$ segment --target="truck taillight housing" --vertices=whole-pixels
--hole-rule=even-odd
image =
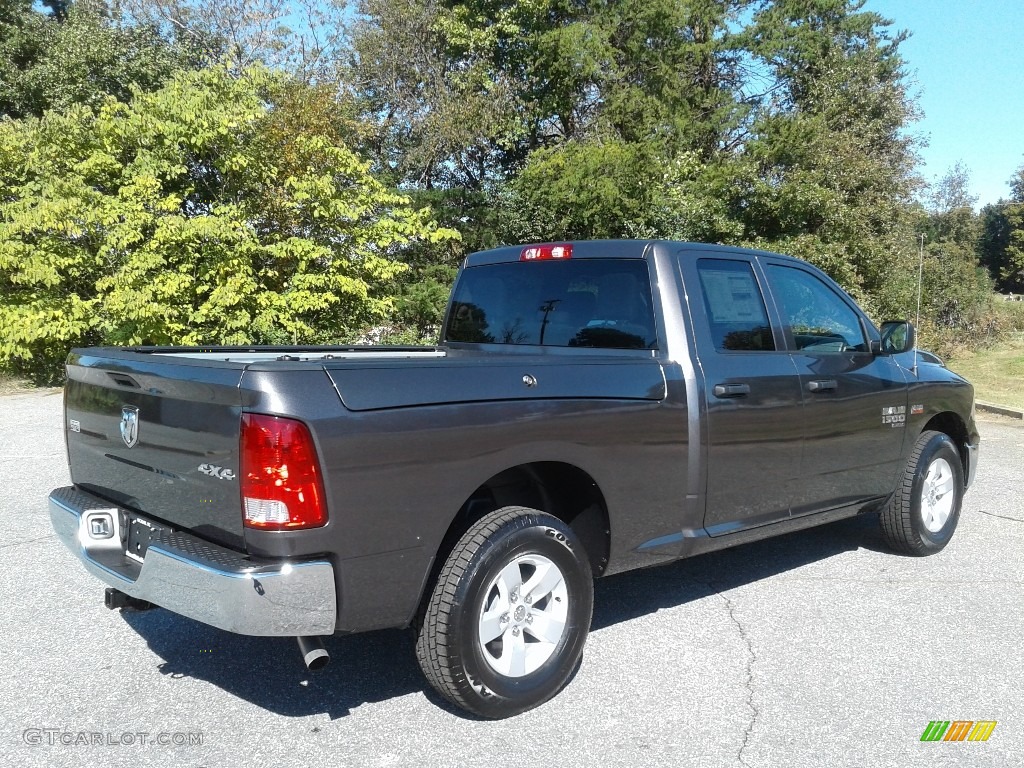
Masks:
[[[520,261],[568,260],[572,258],[573,247],[571,243],[565,243],[561,244],[546,244],[526,247],[521,250]]]
[[[292,530],[324,526],[327,521],[325,494],[316,451],[309,429],[302,422],[280,417],[257,414],[243,414],[240,441],[241,492],[245,527],[263,530]]]

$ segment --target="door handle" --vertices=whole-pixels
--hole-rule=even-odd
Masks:
[[[812,380],[808,382],[807,389],[812,392],[817,392],[828,391],[837,389],[837,381],[833,379],[828,379],[824,380]]]
[[[713,387],[713,392],[716,397],[723,398],[737,397],[746,395],[750,393],[750,385],[743,383],[731,383],[729,384],[718,384]]]

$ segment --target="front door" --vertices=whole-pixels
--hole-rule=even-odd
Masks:
[[[803,424],[804,439],[801,463],[803,482],[793,502],[793,515],[861,502],[890,494],[900,465],[907,413],[907,385],[903,372],[891,357],[872,355],[861,317],[848,298],[812,271],[791,263],[766,261],[765,270],[785,328],[804,398]]]

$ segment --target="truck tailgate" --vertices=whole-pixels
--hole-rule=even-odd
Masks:
[[[238,475],[238,461],[241,401],[239,385],[244,366],[227,364],[211,367],[169,358],[98,357],[74,353],[68,363],[68,380],[65,390],[65,427],[72,480],[79,487],[119,505],[235,549],[243,549],[243,532]]]

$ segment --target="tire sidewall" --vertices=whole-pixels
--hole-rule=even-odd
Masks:
[[[593,585],[588,562],[580,544],[569,528],[540,519],[534,515],[528,515],[505,525],[491,536],[488,541],[476,554],[460,581],[456,594],[457,615],[453,629],[462,650],[461,660],[466,676],[479,700],[477,710],[491,709],[503,716],[526,710],[548,699],[560,690],[578,665],[586,639],[591,618]],[[538,669],[522,677],[514,678],[502,675],[490,666],[480,645],[478,623],[486,593],[492,581],[509,562],[526,554],[540,554],[554,562],[561,572],[566,585],[568,604],[565,630],[550,658]]]
[[[910,513],[914,530],[925,548],[932,551],[937,551],[945,547],[952,537],[956,529],[960,513],[964,490],[963,468],[959,454],[952,441],[947,435],[940,433],[932,436],[925,446],[921,453],[914,472]],[[954,475],[955,495],[953,507],[943,527],[938,532],[932,532],[925,526],[922,512],[925,480],[930,466],[938,458],[944,459],[950,466]]]

